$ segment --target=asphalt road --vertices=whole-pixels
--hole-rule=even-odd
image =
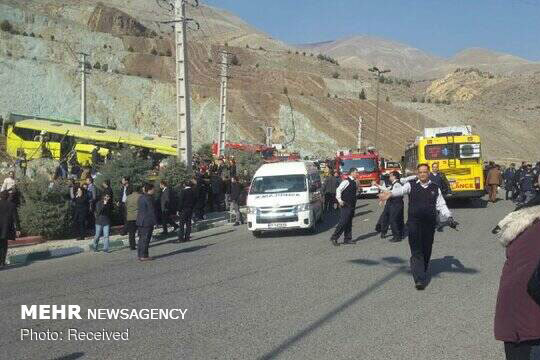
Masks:
[[[432,281],[423,293],[414,289],[408,266],[409,249],[406,241],[396,244],[381,239],[373,231],[380,209],[374,199],[359,201],[353,231],[356,245],[334,247],[328,241],[335,218],[328,218],[317,235],[291,233],[256,239],[243,227],[223,227],[195,234],[188,244],[156,243],[149,252],[158,258],[154,262],[140,263],[128,249],[107,254],[84,254],[38,262],[0,272],[1,310],[0,357],[6,359],[272,359],[503,359],[502,344],[493,339],[493,316],[500,271],[504,261],[504,250],[489,231],[513,207],[504,200],[481,209],[460,203],[452,210],[460,224],[459,232],[446,228],[436,235],[431,269]],[[87,308],[188,308],[185,320],[21,320],[21,304],[79,304],[85,316]],[[66,340],[69,327],[80,331],[129,329],[129,341],[82,341]],[[63,331],[63,341],[19,340],[21,328],[37,331]]]

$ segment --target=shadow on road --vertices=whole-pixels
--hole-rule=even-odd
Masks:
[[[353,296],[294,335],[290,337],[267,353],[260,357],[260,359],[274,359],[291,347],[330,321],[369,294],[400,274],[409,274],[409,267],[406,260],[400,257],[391,257],[383,257],[381,260],[361,259],[348,260],[351,263],[364,266],[376,266],[380,265],[389,267],[393,270],[385,276],[376,281],[366,288]],[[475,269],[467,268],[458,260],[451,256],[446,256],[441,259],[433,259],[431,266],[431,271],[433,275],[445,272],[473,274],[479,272]]]
[[[230,230],[226,230],[215,233],[193,238],[192,239],[191,241],[196,241],[211,237],[222,235],[236,231],[235,229],[228,229]],[[152,242],[149,247],[155,247],[160,246],[166,244],[172,244],[176,243],[177,239],[175,238],[164,240]]]
[[[371,238],[380,234],[377,232],[369,232],[371,233],[364,234],[357,237],[357,238],[353,240],[353,244],[354,243]]]
[[[475,274],[479,271],[473,268],[468,268],[463,265],[459,260],[452,256],[446,256],[438,259],[432,259],[430,263],[430,273],[432,277],[436,277],[438,275],[442,273],[452,273],[471,274]]]
[[[487,207],[488,201],[481,198],[471,199],[461,198],[463,199],[457,198],[454,199],[450,198],[446,200],[448,207],[452,209],[468,209],[485,208]]]
[[[55,358],[52,360],[73,360],[78,359],[84,356],[85,353],[83,352],[77,352]]]
[[[154,256],[153,259],[156,260],[184,253],[189,253],[201,250],[213,245],[215,244],[207,244],[205,245],[199,245],[181,249],[168,253],[160,255]]]

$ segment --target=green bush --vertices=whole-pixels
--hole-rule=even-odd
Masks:
[[[94,69],[100,70],[101,68],[101,64],[98,62],[96,62],[93,67],[94,67]]]
[[[353,75],[353,79],[356,80],[360,79],[359,78],[359,76],[360,75],[357,74]]]
[[[235,55],[234,54],[231,60],[231,64],[235,66],[239,66],[240,64],[238,57]]]
[[[288,90],[287,87],[284,87],[283,90],[283,94],[287,95],[288,94]]]
[[[229,151],[229,155],[234,156],[236,162],[237,170],[237,176],[241,182],[247,183],[251,182],[252,177],[256,171],[264,162],[261,154],[242,151],[232,149]]]
[[[149,160],[144,160],[138,157],[135,151],[131,150],[122,150],[122,151],[115,153],[110,160],[109,160],[98,169],[100,174],[96,179],[96,184],[99,188],[104,180],[110,180],[113,191],[116,197],[121,191],[121,180],[123,176],[128,176],[132,185],[135,187],[141,186],[144,182],[148,181],[148,176],[149,172],[152,168],[152,162]]]
[[[156,187],[158,187],[161,180],[165,180],[170,188],[178,188],[186,180],[190,178],[190,175],[188,175],[186,166],[184,162],[179,161],[177,157],[170,157],[167,159],[167,163],[164,168],[160,170]]]
[[[337,72],[334,72],[332,75],[332,76],[334,79],[338,79],[340,76],[341,75]]]
[[[129,46],[128,51],[130,52],[134,52],[134,48],[131,46]]]
[[[159,54],[158,53],[156,49],[154,47],[151,51],[151,54],[155,56]]]
[[[212,145],[211,143],[201,144],[200,147],[196,150],[195,154],[199,156],[202,160],[208,161],[212,160],[213,156],[212,149]]]
[[[30,180],[19,182],[19,188],[21,192],[21,204],[19,208],[19,213],[22,232],[27,235],[40,235],[47,239],[56,239],[68,237],[72,232],[72,216],[69,201],[69,189],[67,183],[63,182],[56,182],[53,187],[49,187],[50,180],[45,175],[39,175]]]

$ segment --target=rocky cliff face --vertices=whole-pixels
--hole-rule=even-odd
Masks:
[[[90,73],[87,77],[88,116],[90,123],[115,126],[126,130],[174,136],[176,127],[173,36],[170,26],[157,22],[171,17],[152,1],[134,0],[129,1],[111,0],[104,5],[92,0],[65,2],[57,0],[0,0],[0,21],[9,20],[14,32],[0,31],[0,81],[2,88],[0,99],[0,114],[5,115],[9,112],[53,117],[78,121],[80,112],[80,78],[77,52],[82,51],[89,54]],[[220,51],[226,50],[235,54],[238,62],[230,68],[228,119],[228,136],[230,140],[260,143],[264,141],[263,126],[274,126],[274,143],[289,143],[289,148],[305,155],[329,156],[337,150],[356,146],[357,121],[360,115],[364,120],[364,145],[373,145],[376,113],[375,89],[377,84],[370,73],[321,60],[308,49],[294,49],[259,32],[232,15],[210,7],[189,10],[189,15],[201,24],[201,32],[189,31],[189,64],[191,88],[193,139],[196,146],[216,139],[218,130]],[[384,155],[399,159],[407,143],[414,139],[424,126],[436,126],[452,122],[465,123],[474,120],[478,131],[487,139],[497,139],[501,135],[484,122],[486,118],[504,119],[499,115],[487,117],[476,111],[470,116],[458,105],[410,104],[411,96],[427,89],[427,83],[406,84],[395,82],[380,84],[381,94],[379,118],[379,147]],[[507,143],[504,150],[522,156],[539,153],[537,147]],[[496,157],[504,151],[493,141],[488,140],[483,152],[489,157]],[[498,92],[500,84],[495,84],[472,100],[485,101],[485,93]],[[530,123],[518,123],[509,130],[519,134],[525,133]],[[466,82],[440,94],[453,99]],[[361,88],[367,93],[368,100],[358,99]]]

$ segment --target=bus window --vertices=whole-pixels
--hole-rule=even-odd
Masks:
[[[40,132],[36,130],[29,129],[16,127],[13,127],[13,133],[25,141],[34,141],[35,137],[39,136]]]
[[[481,156],[480,144],[478,143],[469,143],[465,144],[459,144],[459,157],[462,158],[480,158]]]
[[[456,157],[454,144],[443,144],[439,145],[425,145],[425,156],[426,160],[434,160],[454,158]]]

